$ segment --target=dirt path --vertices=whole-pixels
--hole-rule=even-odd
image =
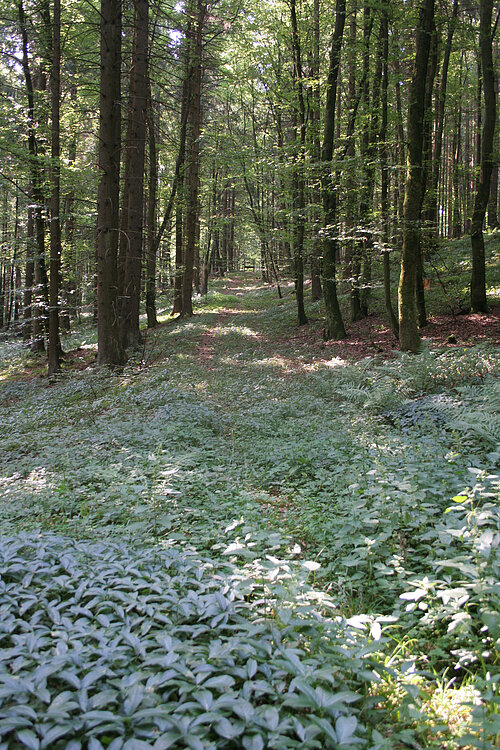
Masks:
[[[385,359],[391,359],[398,350],[398,342],[388,325],[384,314],[371,314],[360,322],[346,324],[348,338],[337,341],[323,341],[324,316],[310,317],[310,325],[299,327],[293,324],[286,332],[269,330],[265,337],[258,334],[260,355],[275,360],[281,376],[309,370],[322,364],[328,366],[342,361],[347,362],[375,356]],[[429,325],[420,331],[422,340],[432,346],[450,350],[472,346],[479,343],[489,343],[500,346],[500,308],[493,308],[488,315],[467,314],[463,315],[440,314],[430,317]],[[224,279],[224,288],[218,291],[232,297],[231,307],[220,311],[212,325],[202,336],[197,348],[199,358],[208,370],[215,370],[215,338],[227,321],[241,312],[240,303],[234,300],[235,295],[243,302],[245,295],[260,288],[260,279],[235,275]]]
[[[214,371],[215,338],[218,330],[226,319],[238,311],[234,310],[223,310],[217,314],[216,318],[213,325],[203,333],[197,346],[198,362],[210,371]]]
[[[197,346],[198,360],[207,370],[212,371],[214,370],[215,339],[218,331],[226,320],[239,312],[238,307],[221,310],[218,314],[212,326],[204,332]],[[244,281],[242,277],[235,276],[225,279],[225,286],[219,291],[224,295],[233,295],[239,291],[243,294],[245,290]]]

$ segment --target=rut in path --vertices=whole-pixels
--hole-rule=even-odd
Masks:
[[[203,334],[197,347],[198,357],[199,361],[206,369],[211,371],[214,369],[213,362],[215,347],[215,339],[217,331],[225,319],[239,312],[238,308],[230,308],[220,311],[217,315],[213,325],[207,330]],[[235,291],[244,289],[243,284],[245,283],[243,278],[239,277],[234,277],[226,279],[226,285],[221,293],[227,295],[232,295]]]

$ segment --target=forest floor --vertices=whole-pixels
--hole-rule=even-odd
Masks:
[[[95,332],[84,325],[64,341],[68,355],[65,373],[50,381],[43,375],[44,361],[24,352],[20,341],[6,336],[0,347],[0,411],[4,433],[0,451],[0,558],[3,586],[0,593],[4,655],[0,660],[0,736],[6,747],[98,748],[308,748],[495,748],[500,730],[500,589],[499,513],[500,367],[498,307],[487,316],[449,315],[433,302],[422,355],[401,355],[387,331],[381,311],[349,327],[346,342],[323,342],[320,303],[307,303],[311,325],[297,328],[293,285],[285,285],[283,299],[249,273],[215,281],[206,299],[197,298],[194,318],[171,321],[167,298],[158,325],[121,373],[111,375],[95,369]]]

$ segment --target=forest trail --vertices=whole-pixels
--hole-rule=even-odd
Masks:
[[[418,608],[405,609],[418,583],[433,577],[424,601],[447,627],[456,612],[441,599],[466,586],[472,602],[473,627],[479,632],[478,578],[472,566],[464,583],[459,568],[439,572],[457,554],[491,565],[479,552],[487,526],[463,532],[468,487],[495,477],[493,441],[500,433],[497,381],[500,370],[500,355],[496,347],[452,347],[420,357],[361,360],[344,355],[353,339],[338,343],[344,351],[322,343],[320,314],[313,312],[311,326],[297,328],[293,285],[285,286],[283,299],[256,280],[236,277],[215,282],[206,299],[199,298],[194,318],[169,321],[148,338],[148,349],[115,375],[90,365],[86,370],[69,370],[49,385],[47,378],[22,378],[26,355],[20,351],[0,385],[0,417],[5,427],[0,453],[0,529],[8,537],[25,532],[49,532],[79,540],[119,541],[128,548],[161,549],[207,561],[209,566],[230,566],[253,592],[252,575],[268,574],[287,602],[271,611],[265,590],[266,618],[274,618],[284,638],[289,631],[291,610],[300,598],[304,580],[315,598],[329,592],[328,615],[352,618],[383,661],[406,659],[407,651],[393,655],[394,642],[404,643],[405,634],[412,631],[412,659],[435,666],[438,680],[428,679],[428,692],[439,691],[443,674],[456,667],[451,648],[484,651],[484,644],[455,629],[433,643]],[[72,339],[88,353],[96,351],[88,330],[72,333]],[[496,588],[484,592],[488,608],[498,608]],[[426,707],[424,689],[419,717],[435,714]],[[487,525],[497,529],[498,517],[492,509]],[[474,499],[490,491],[486,484],[475,491]],[[297,619],[298,629],[303,637],[303,620]]]
[[[202,335],[197,347],[198,356],[200,361],[208,370],[212,370],[214,366],[213,362],[215,351],[215,343],[217,331],[221,328],[227,319],[238,312],[238,306],[240,303],[238,300],[233,308],[225,308],[218,312],[212,326],[205,330]],[[221,295],[228,297],[233,291],[241,291],[242,277],[232,277],[227,279],[225,284],[220,291]]]
[[[340,361],[353,362],[369,357],[390,358],[396,356],[399,350],[399,344],[387,322],[385,312],[375,311],[365,318],[355,322],[346,324],[347,339],[323,341],[324,318],[321,310],[315,302],[307,325],[298,327],[292,314],[289,318],[290,325],[286,329],[274,330],[272,326],[267,330],[259,325],[259,321],[255,319],[261,353],[281,361],[283,373],[306,371],[319,366],[336,367]],[[424,345],[443,348],[450,351],[483,343],[500,346],[500,306],[492,306],[488,314],[457,314],[442,311],[429,317],[428,325],[420,330]],[[212,361],[218,327],[233,316],[236,324],[249,315],[238,317],[244,306],[245,296],[262,292],[274,294],[273,288],[265,284],[258,278],[242,274],[233,274],[223,279],[223,287],[218,287],[221,297],[225,296],[231,299],[231,304],[219,311],[217,319],[201,345],[201,355]],[[294,296],[293,283],[282,282],[285,306]]]
[[[218,311],[211,325],[204,329],[197,345],[197,351],[200,363],[208,370],[213,371],[216,366],[215,360],[216,358],[217,344],[226,327],[232,325],[234,320],[237,326],[242,314],[242,307],[244,303],[245,294],[256,289],[257,285],[254,280],[242,275],[233,274],[223,279],[219,291],[221,302],[225,302],[226,297],[229,304]],[[254,338],[259,339],[263,338],[256,333]]]

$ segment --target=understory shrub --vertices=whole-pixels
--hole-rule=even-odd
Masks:
[[[370,668],[369,654],[379,647],[376,639],[371,646],[353,630],[320,616],[305,578],[313,564],[295,564],[303,572],[302,583],[291,563],[271,559],[237,570],[229,564],[215,564],[187,549],[133,548],[117,543],[77,542],[53,535],[30,535],[0,540],[0,631],[2,648],[0,666],[0,748],[26,747],[77,750],[166,748],[288,748],[355,747],[364,731],[358,717],[361,686],[377,678]]]

